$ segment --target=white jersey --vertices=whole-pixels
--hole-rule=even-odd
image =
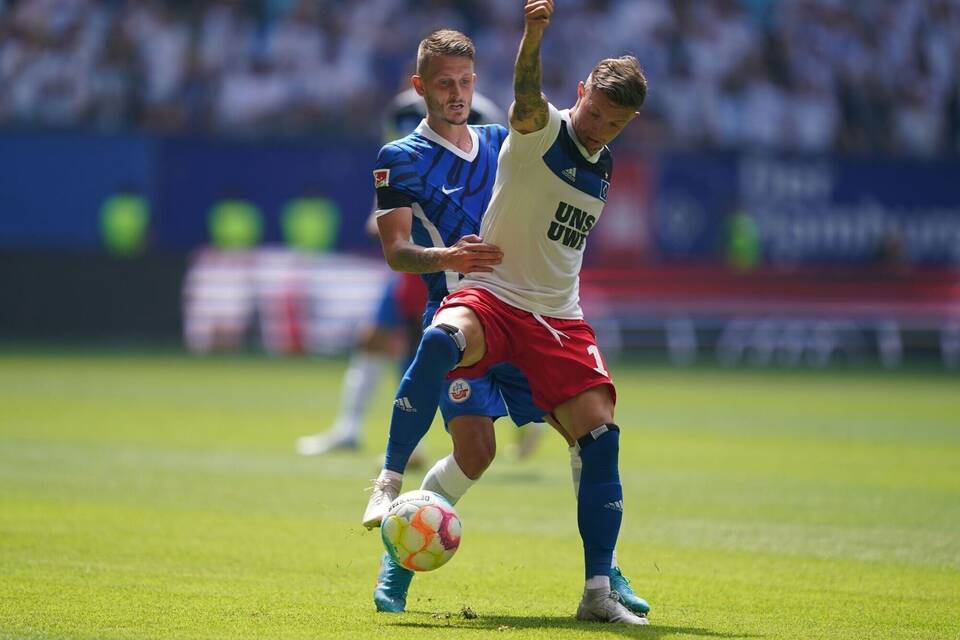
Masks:
[[[476,287],[487,290],[509,304],[533,313],[561,319],[576,319],[584,317],[579,302],[579,276],[587,235],[601,214],[607,195],[612,167],[611,154],[606,146],[591,157],[575,135],[568,110],[560,111],[550,104],[548,124],[537,132],[523,134],[511,128],[500,152],[492,199],[482,219],[480,235],[485,242],[498,246],[504,253],[503,261],[489,273],[471,273],[462,280],[459,288]]]

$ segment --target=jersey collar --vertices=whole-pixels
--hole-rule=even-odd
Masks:
[[[578,139],[570,118],[569,108],[559,111],[562,119],[567,123],[567,129],[570,136],[576,145],[583,157],[589,162],[594,164],[598,161],[601,154],[607,146],[603,147],[591,156],[586,149]]]
[[[468,126],[468,129],[471,139],[472,144],[470,153],[465,152],[455,145],[435,132],[427,123],[426,119],[423,119],[415,131],[420,135],[440,145],[452,153],[466,161],[471,162],[477,157],[479,148],[478,139],[478,135],[474,129]]]

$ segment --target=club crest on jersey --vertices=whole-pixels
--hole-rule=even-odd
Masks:
[[[374,184],[375,188],[380,188],[389,186],[390,169],[378,169],[373,171],[374,180]]]
[[[601,179],[600,183],[601,182],[599,194],[599,199],[606,202],[609,188],[610,184],[607,180]]]
[[[458,378],[450,383],[448,390],[448,395],[451,401],[455,403],[463,403],[471,397],[472,390],[469,382],[462,378]]]

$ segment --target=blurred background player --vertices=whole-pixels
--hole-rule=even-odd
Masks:
[[[401,377],[406,369],[419,342],[423,315],[427,300],[427,289],[419,275],[410,273],[390,272],[374,314],[357,334],[357,341],[343,378],[338,414],[329,431],[300,437],[295,445],[299,454],[307,456],[321,455],[337,449],[354,449],[359,447],[366,410],[374,396],[384,370],[389,363],[397,363]],[[415,129],[427,114],[424,100],[413,88],[400,92],[392,101],[383,119],[383,143],[400,139]],[[474,93],[467,124],[505,123],[506,113],[483,95]],[[524,431],[517,448],[518,456],[524,457],[532,452],[542,430],[539,423]],[[411,457],[410,464],[415,467],[424,464],[423,446],[419,446]],[[376,216],[371,212],[365,227],[372,236],[377,236]]]

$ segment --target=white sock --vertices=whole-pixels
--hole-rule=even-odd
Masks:
[[[362,426],[362,418],[378,384],[387,360],[383,356],[362,351],[356,351],[350,358],[347,370],[344,375],[338,416],[334,424],[338,434],[350,439],[359,439]]]
[[[451,504],[455,504],[476,481],[469,478],[461,469],[452,454],[436,462],[426,474],[421,485],[421,489],[435,492],[447,499]]]
[[[578,445],[573,446],[568,448],[570,459],[571,473],[575,499],[578,499],[579,495],[579,491],[580,479],[582,471],[582,459],[580,458]]]
[[[618,566],[616,554],[616,550],[613,551],[613,552],[611,564],[611,568],[617,568]]]
[[[600,589],[609,592],[610,590],[610,581],[609,576],[592,576],[586,580],[585,589],[592,590]]]

